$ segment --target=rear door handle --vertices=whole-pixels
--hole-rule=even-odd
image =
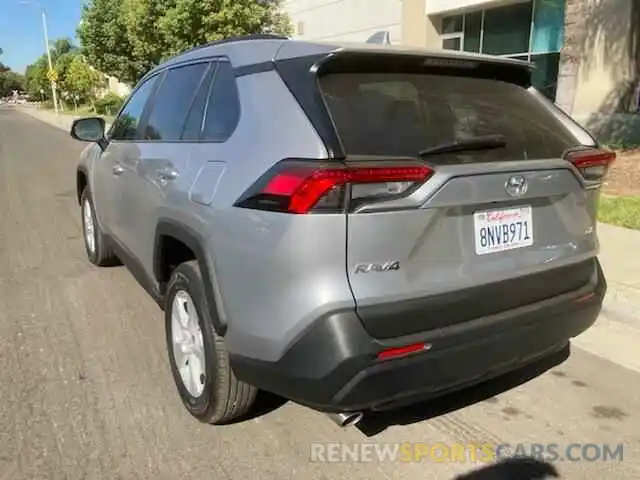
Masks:
[[[163,169],[158,172],[159,179],[163,182],[167,182],[173,180],[177,178],[179,173],[178,171],[172,168],[165,168],[167,169]]]
[[[114,175],[118,176],[125,172],[125,168],[121,165],[118,164],[114,165],[112,170]]]

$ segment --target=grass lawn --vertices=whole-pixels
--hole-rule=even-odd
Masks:
[[[640,196],[616,196],[616,197],[601,195],[598,214],[598,220],[602,222],[632,229],[640,230]]]

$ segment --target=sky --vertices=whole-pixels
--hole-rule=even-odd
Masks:
[[[0,60],[14,70],[23,73],[27,65],[34,62],[41,55],[45,52],[43,30],[39,6],[33,3],[23,4],[18,0],[0,0],[0,47],[4,52]],[[62,37],[71,38],[77,45],[76,34],[76,29],[80,19],[82,0],[36,0],[45,8],[49,38],[50,42]]]

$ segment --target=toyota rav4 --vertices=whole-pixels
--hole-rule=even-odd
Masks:
[[[88,259],[97,266],[123,262],[165,311],[167,350],[177,389],[188,411],[201,421],[218,424],[230,421],[248,412],[259,388],[332,415],[345,425],[367,413],[434,397],[492,378],[568,349],[570,340],[592,325],[599,314],[607,285],[597,258],[596,209],[600,187],[614,156],[532,86],[532,64],[505,58],[384,46],[300,42],[268,34],[221,41],[190,50],[151,70],[139,83],[107,132],[101,117],[75,120],[70,135],[88,143],[77,168],[77,192]]]

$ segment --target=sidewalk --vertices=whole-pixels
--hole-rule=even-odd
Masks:
[[[600,257],[608,284],[608,292],[603,308],[615,316],[628,317],[635,321],[636,325],[640,326],[640,231],[632,230],[601,223],[597,227],[601,246]]]
[[[600,257],[608,284],[608,292],[604,304],[604,312],[610,317],[626,323],[631,323],[640,329],[640,231],[635,231],[606,224],[598,223],[598,230],[601,248]],[[75,118],[80,118],[71,115],[61,114],[57,117],[54,112],[31,107],[23,107],[19,109],[27,114],[58,127],[68,132]]]
[[[18,106],[18,109],[22,112],[40,120],[50,124],[68,132],[69,132],[73,121],[83,117],[60,113],[57,117],[54,111],[39,108],[31,106]],[[110,126],[108,123],[105,128],[108,130]]]

